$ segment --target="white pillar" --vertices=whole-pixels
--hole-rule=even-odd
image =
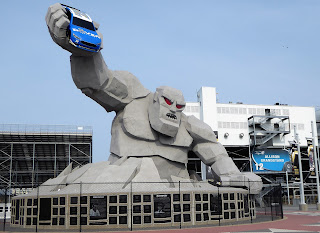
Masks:
[[[304,211],[308,210],[308,207],[305,202],[304,189],[303,175],[302,170],[301,156],[300,149],[300,145],[299,136],[297,132],[296,131],[296,125],[294,125],[294,136],[297,144],[298,154],[299,169],[300,181],[300,204],[299,206],[300,210],[304,210]]]
[[[316,182],[317,186],[318,201],[317,205],[317,209],[320,210],[320,193],[319,178],[318,161],[318,157],[316,147],[314,131],[314,124],[312,120],[311,123],[312,135],[313,149],[313,153],[315,165]]]

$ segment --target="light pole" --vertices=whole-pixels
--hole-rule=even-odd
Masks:
[[[313,149],[313,153],[315,165],[316,182],[317,188],[318,200],[317,205],[317,209],[320,210],[320,193],[319,178],[318,161],[318,157],[315,143],[316,139],[315,141],[314,129],[314,125],[312,120],[311,122],[312,136]]]
[[[300,200],[299,209],[303,211],[307,211],[308,210],[308,206],[305,202],[304,190],[304,186],[302,170],[301,156],[300,149],[300,145],[299,136],[297,132],[296,131],[296,125],[294,125],[294,137],[297,144],[298,154],[299,169],[300,183]]]

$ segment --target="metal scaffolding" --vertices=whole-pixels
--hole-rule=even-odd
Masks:
[[[0,189],[7,189],[32,188],[36,187],[50,178],[56,177],[66,167],[72,162],[74,167],[92,162],[92,127],[84,126],[41,125],[27,125],[5,124],[0,124]]]

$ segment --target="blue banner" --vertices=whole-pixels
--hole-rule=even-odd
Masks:
[[[253,151],[252,156],[252,164],[253,172],[263,172],[288,171],[288,172],[292,171],[292,166],[289,153],[288,151],[281,149],[267,149],[263,150],[257,150]]]

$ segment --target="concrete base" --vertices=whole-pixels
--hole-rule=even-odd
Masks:
[[[117,188],[114,183],[105,184],[101,183],[100,188],[104,193],[96,189],[96,193],[92,192],[97,184],[89,184],[91,189],[83,187],[88,184],[81,184],[81,200],[79,197],[80,193],[80,189],[76,190],[72,188],[73,193],[60,195],[57,191],[54,195],[43,195],[37,188],[36,197],[34,193],[17,196],[12,199],[11,212],[11,227],[42,229],[46,233],[50,229],[57,231],[78,231],[81,224],[81,230],[97,231],[111,229],[111,231],[118,229],[154,228],[175,227],[183,226],[184,227],[196,225],[202,226],[207,224],[217,225],[221,222],[229,222],[245,221],[256,218],[256,211],[253,196],[249,195],[248,191],[243,189],[216,187],[202,181],[198,187],[181,182],[178,188],[174,187],[163,190],[162,183],[137,183],[127,185],[128,189],[120,189],[124,184],[120,182]],[[61,214],[52,214],[54,210],[63,209],[68,210],[86,210],[81,214],[82,222],[78,220],[75,212],[66,211]],[[40,215],[39,222],[33,221],[33,217],[29,215],[27,210],[31,209],[31,214],[34,208],[38,208]],[[99,210],[100,216],[90,216],[93,205]],[[149,190],[158,186],[160,189],[153,192]],[[49,219],[41,220],[41,216],[50,216]],[[26,221],[21,221],[22,216]],[[74,185],[69,183],[68,187]],[[21,213],[18,218],[17,213]],[[225,205],[229,208],[224,209]],[[214,209],[210,208],[214,205]],[[102,189],[107,186],[105,190]]]
[[[320,203],[317,203],[317,210],[320,210]]]
[[[304,211],[308,211],[308,205],[306,204],[299,204],[299,210]]]

